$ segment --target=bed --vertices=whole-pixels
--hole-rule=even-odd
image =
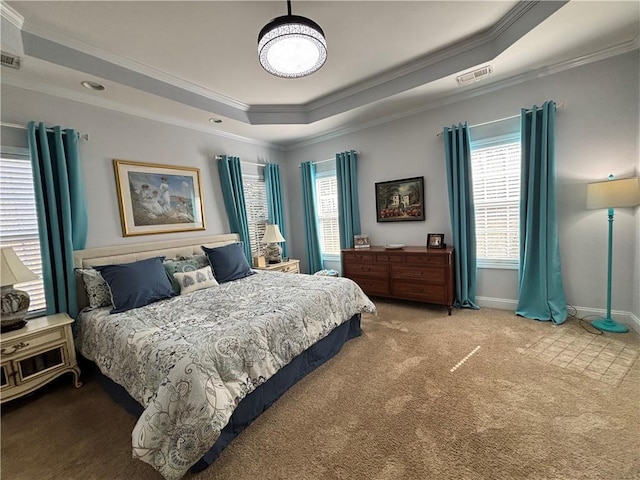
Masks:
[[[225,281],[221,264],[238,244],[236,234],[96,248],[74,252],[74,261],[80,275],[98,270],[108,282],[112,296],[109,305],[96,306],[94,291],[84,288],[84,278],[77,278],[79,313],[75,326],[76,347],[82,356],[96,364],[108,393],[139,418],[132,433],[133,456],[150,464],[167,479],[180,479],[188,470],[197,471],[206,468],[239,433],[297,381],[336,354],[347,340],[360,335],[360,313],[375,313],[375,306],[355,283],[350,279],[252,270],[245,276]],[[193,272],[174,275],[184,293],[120,311],[119,286],[112,278],[114,269],[161,262],[166,265],[200,259],[203,253],[203,245],[210,263],[195,272],[210,272],[223,281],[213,286],[207,275],[199,275],[209,286],[190,291],[194,287],[184,279],[194,277]],[[142,292],[148,277],[158,277],[155,273],[137,280],[128,273],[125,279],[137,286],[127,288],[127,293],[139,288]]]

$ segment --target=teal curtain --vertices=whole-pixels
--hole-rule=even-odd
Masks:
[[[472,182],[470,138],[468,125],[466,124],[444,128],[444,135],[449,206],[453,240],[455,273],[455,307],[479,309],[475,302],[476,280],[476,244],[475,217]]]
[[[306,239],[306,256],[308,273],[312,274],[323,269],[322,257],[320,244],[315,201],[316,196],[315,191],[315,166],[310,162],[301,163],[302,187],[304,216],[304,220]]]
[[[345,152],[336,154],[336,170],[338,197],[338,205],[339,227],[340,245],[342,249],[354,247],[354,235],[359,235],[361,231],[358,194],[357,167],[357,153],[352,150]]]
[[[218,159],[218,166],[225,208],[228,218],[231,233],[237,233],[243,243],[243,249],[250,266],[252,263],[248,223],[247,218],[241,167],[239,157],[223,156]]]
[[[563,323],[567,317],[567,308],[561,273],[558,229],[557,225],[555,171],[555,102],[547,101],[539,109],[536,105],[531,110],[521,109],[521,159],[520,243],[519,296],[516,313],[527,318]]]
[[[84,185],[78,147],[78,133],[72,129],[63,130],[58,126],[48,130],[43,123],[29,122],[27,127],[29,148],[32,166],[41,251],[44,288],[48,314],[66,312],[73,318],[77,315],[77,307],[73,251],[85,248],[88,229],[88,218]]]
[[[267,163],[264,168],[264,173],[266,189],[268,213],[268,220],[270,224],[277,224],[282,234],[286,238],[286,227],[283,200],[279,164]],[[282,248],[282,253],[283,257],[288,257],[288,251],[286,242],[279,244]]]

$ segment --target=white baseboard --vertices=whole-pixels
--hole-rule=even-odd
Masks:
[[[489,297],[477,296],[476,301],[480,307],[515,311],[517,304],[517,300]],[[631,312],[612,310],[611,315],[614,320],[620,323],[624,324],[640,335],[640,319]],[[571,306],[568,308],[576,310],[576,316],[580,318],[590,317],[586,319],[597,317],[602,317],[607,314],[605,309],[599,309],[588,307]]]

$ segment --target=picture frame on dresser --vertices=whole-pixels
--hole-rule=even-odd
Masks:
[[[432,249],[441,249],[446,248],[446,243],[445,245],[444,239],[445,235],[438,233],[428,233],[427,236],[427,248]]]
[[[424,176],[375,183],[376,207],[376,216],[377,222],[421,221],[425,221],[424,186]]]
[[[199,168],[177,166],[113,159],[123,236],[128,236],[204,230],[205,222]]]

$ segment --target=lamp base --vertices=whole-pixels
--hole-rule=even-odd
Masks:
[[[266,259],[269,264],[282,263],[282,248],[278,245],[274,243],[269,243],[264,251]]]
[[[607,332],[616,333],[625,333],[629,331],[625,325],[620,324],[616,322],[610,318],[601,318],[591,322],[591,325],[599,330]]]
[[[2,287],[0,294],[1,307],[0,314],[0,327],[2,332],[22,328],[26,323],[24,319],[28,311],[30,303],[30,298],[28,293],[22,290],[14,289],[12,285]]]

